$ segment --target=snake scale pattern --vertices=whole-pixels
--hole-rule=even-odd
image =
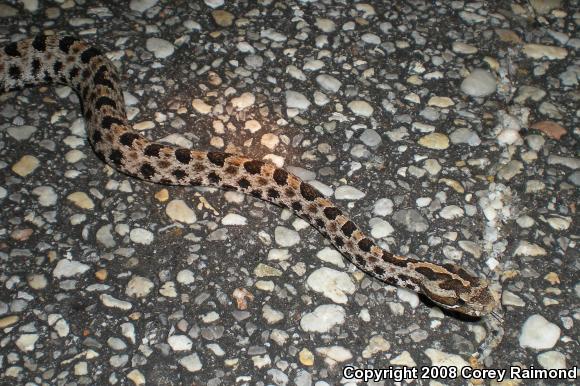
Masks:
[[[98,49],[83,41],[71,36],[50,36],[42,34],[33,38],[11,43],[0,50],[0,90],[9,91],[46,83],[59,83],[68,85],[77,92],[82,103],[82,112],[88,127],[89,141],[98,157],[115,169],[130,176],[155,183],[174,185],[209,186],[238,191],[291,210],[317,229],[347,258],[360,269],[386,283],[407,288],[422,294],[441,307],[476,317],[489,314],[497,303],[486,281],[453,264],[438,264],[395,255],[381,248],[361,231],[346,214],[314,188],[291,173],[272,164],[238,155],[220,152],[191,150],[152,142],[135,131],[127,121],[118,72],[109,59]]]

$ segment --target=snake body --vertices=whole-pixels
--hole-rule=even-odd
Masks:
[[[362,231],[343,211],[311,185],[289,172],[270,163],[230,153],[193,150],[152,142],[135,131],[128,122],[118,72],[110,60],[97,48],[72,36],[49,36],[42,34],[32,38],[11,43],[0,49],[0,90],[9,91],[46,83],[61,83],[70,86],[81,98],[83,115],[86,121],[89,141],[98,157],[118,171],[139,179],[155,183],[174,185],[209,186],[238,191],[291,210],[321,232],[348,259],[360,269],[386,283],[409,289],[422,294],[441,307],[472,316],[486,316],[494,307],[496,302],[487,282],[455,264],[439,264],[396,255],[381,248]]]

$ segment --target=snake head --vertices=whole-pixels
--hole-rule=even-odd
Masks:
[[[445,264],[441,266],[428,265],[416,268],[424,277],[420,284],[423,294],[436,304],[443,308],[471,316],[480,317],[489,313],[497,306],[497,300],[489,287],[487,280],[480,278],[460,267],[454,264]]]

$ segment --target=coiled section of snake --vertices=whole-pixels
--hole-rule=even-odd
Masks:
[[[480,316],[489,313],[496,303],[486,281],[453,264],[437,264],[395,255],[381,248],[372,240],[340,209],[313,187],[287,171],[272,164],[238,155],[219,152],[206,152],[170,146],[150,141],[134,130],[128,122],[118,73],[112,62],[98,49],[74,37],[40,35],[34,38],[9,44],[0,50],[0,88],[6,91],[53,82],[67,84],[77,92],[82,103],[82,112],[87,123],[89,140],[96,154],[105,162],[120,172],[150,182],[175,185],[210,186],[239,191],[291,210],[314,226],[346,257],[360,269],[387,283],[407,288],[423,294],[440,306],[472,316]]]

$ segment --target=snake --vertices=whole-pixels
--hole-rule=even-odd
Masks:
[[[117,171],[138,179],[154,183],[168,185],[213,187],[240,192],[290,210],[318,230],[346,258],[361,270],[387,284],[408,289],[423,295],[441,308],[472,317],[481,317],[490,313],[495,308],[497,300],[487,280],[454,263],[436,263],[398,255],[380,247],[353,222],[348,215],[313,186],[287,170],[269,162],[250,158],[238,154],[216,151],[202,151],[150,141],[128,123],[119,72],[102,50],[87,42],[70,35],[40,33],[36,36],[9,43],[0,49],[0,90],[7,92],[50,83],[67,85],[78,94],[90,144],[98,157]]]

